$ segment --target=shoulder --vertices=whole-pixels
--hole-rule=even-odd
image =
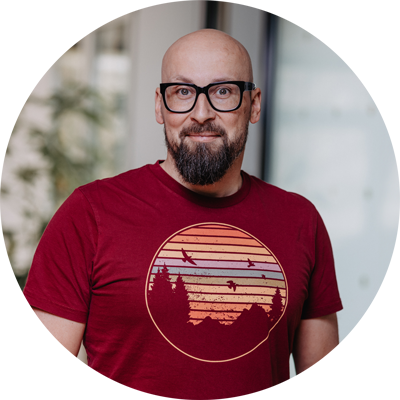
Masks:
[[[147,182],[151,179],[152,175],[149,164],[145,166],[127,171],[112,177],[97,180],[77,188],[77,191],[81,192],[89,201],[99,196],[115,193],[132,193],[139,190]]]
[[[317,215],[318,213],[313,203],[303,196],[297,193],[287,191],[264,181],[254,176],[248,175],[251,183],[251,187],[255,195],[261,197],[270,204],[273,204],[275,209],[284,209],[288,212],[291,210],[298,213],[298,212]]]

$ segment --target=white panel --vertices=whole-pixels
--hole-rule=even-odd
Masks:
[[[237,40],[242,43],[249,53],[252,61],[254,81],[258,87],[263,88],[264,84],[263,79],[265,75],[263,59],[265,40],[265,23],[266,15],[265,11],[250,7],[243,6],[238,4],[230,4],[229,15],[228,33]],[[257,124],[250,124],[249,129],[249,135],[246,147],[245,155],[242,169],[252,175],[260,177],[262,168],[261,162],[262,150],[262,140],[263,130],[261,119]]]
[[[133,67],[132,78],[132,84],[130,88],[129,113],[130,125],[128,142],[127,146],[126,163],[127,168],[136,168],[146,164],[152,164],[158,159],[165,159],[166,151],[164,140],[163,126],[158,124],[155,120],[154,107],[155,90],[161,81],[161,64],[164,53],[172,43],[182,36],[202,28],[204,21],[204,10],[205,2],[184,2],[170,3],[147,8],[136,12],[132,14],[131,58]]]
[[[349,333],[370,305],[382,282],[391,258],[397,230],[399,192],[395,158],[389,137],[382,119],[373,101],[360,81],[340,58],[312,35],[285,20],[280,20],[279,41],[272,156],[272,183],[287,190],[302,194],[314,203],[319,210],[327,226],[333,245],[340,291],[345,309],[339,313],[340,335],[342,339]]]

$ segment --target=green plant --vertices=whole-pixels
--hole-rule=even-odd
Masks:
[[[75,188],[96,178],[97,171],[106,160],[105,153],[99,133],[105,130],[111,115],[111,110],[97,91],[89,87],[76,84],[69,84],[54,91],[49,97],[43,98],[19,95],[7,90],[0,90],[0,286],[1,290],[21,291],[27,275],[33,250],[55,210]],[[2,304],[0,315],[9,309],[8,305]]]

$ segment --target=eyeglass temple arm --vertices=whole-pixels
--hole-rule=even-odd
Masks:
[[[244,90],[246,91],[251,90],[255,90],[256,86],[256,84],[249,82],[245,82],[245,86]]]

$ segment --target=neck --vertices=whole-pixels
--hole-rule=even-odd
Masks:
[[[199,194],[211,197],[226,197],[232,195],[238,191],[242,187],[241,167],[243,159],[243,152],[234,162],[220,181],[210,185],[193,185],[184,181],[181,175],[177,169],[174,161],[171,155],[168,152],[167,158],[161,165],[165,172],[182,185],[188,189]]]

